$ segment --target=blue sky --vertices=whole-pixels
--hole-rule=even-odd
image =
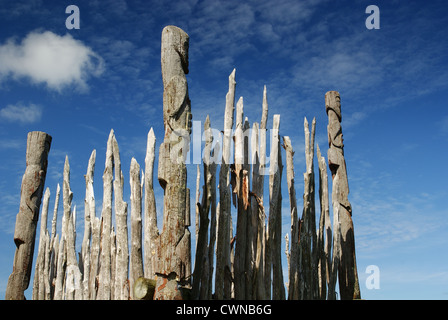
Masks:
[[[334,89],[341,93],[345,150],[355,231],[358,268],[362,297],[366,299],[448,299],[448,274],[447,171],[448,115],[446,101],[448,85],[448,7],[444,1],[363,0],[267,1],[158,1],[118,0],[96,1],[0,1],[0,229],[0,297],[3,298],[14,255],[13,235],[15,218],[19,205],[21,180],[25,167],[26,134],[34,130],[45,131],[53,137],[46,182],[53,202],[57,183],[61,183],[64,160],[68,154],[71,167],[71,185],[78,214],[78,245],[82,237],[85,185],[84,176],[91,151],[97,149],[95,184],[96,205],[100,209],[106,144],[110,129],[114,129],[120,148],[125,185],[125,201],[129,202],[129,167],[132,156],[143,166],[148,131],[153,126],[157,140],[156,150],[163,139],[162,100],[163,90],[160,67],[160,38],[163,27],[172,24],[184,29],[190,36],[190,72],[187,76],[194,120],[204,121],[209,113],[212,127],[222,129],[228,75],[236,68],[236,99],[244,96],[244,111],[250,122],[260,121],[263,86],[267,86],[269,106],[269,128],[274,114],[281,114],[280,134],[290,136],[295,153],[296,186],[298,205],[302,206],[303,184],[302,174],[305,170],[303,118],[316,118],[316,140],[325,156],[327,149],[327,117],[325,113],[324,94]],[[80,9],[80,29],[67,30],[65,7],[75,3]],[[380,29],[368,30],[365,25],[367,5],[376,4],[380,10]],[[380,288],[368,290],[365,284],[368,265],[377,265],[380,271]],[[288,194],[283,193],[283,234],[289,233],[290,222]],[[195,191],[196,165],[189,166],[189,187]],[[159,215],[162,211],[161,190],[155,182]],[[286,173],[282,179],[286,189]]]

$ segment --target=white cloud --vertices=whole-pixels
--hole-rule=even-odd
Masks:
[[[90,75],[97,76],[101,74],[103,70],[103,59],[80,41],[75,39],[70,35],[60,36],[48,31],[42,33],[32,32],[27,35],[20,44],[16,44],[15,40],[11,39],[4,44],[0,46],[0,81],[10,75],[15,78],[28,78],[34,83],[45,83],[49,89],[60,91],[65,87],[73,84],[83,91],[87,89],[86,81]]]
[[[23,124],[27,124],[36,122],[40,120],[42,115],[42,108],[39,106],[34,104],[24,105],[20,103],[16,105],[10,105],[0,110],[0,119],[4,119],[11,122],[19,122]]]

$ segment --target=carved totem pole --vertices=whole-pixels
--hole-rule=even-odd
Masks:
[[[47,169],[48,159],[52,137],[46,133],[37,131],[28,132],[26,155],[26,169],[22,179],[20,206],[19,212],[16,217],[14,240],[16,247],[12,274],[9,277],[6,290],[5,300],[25,300],[24,292],[28,287],[30,281],[34,250],[36,230],[39,217],[40,206],[43,193]]]
[[[183,30],[174,26],[166,26],[162,32],[161,55],[161,65],[164,90],[163,99],[163,108],[165,135],[159,151],[158,181],[164,190],[164,208],[163,229],[159,237],[159,245],[157,255],[157,283],[154,299],[181,299],[182,295],[177,289],[177,282],[182,286],[188,286],[190,282],[191,270],[191,240],[188,228],[190,224],[189,207],[189,189],[187,189],[187,172],[185,161],[188,150],[191,128],[191,108],[186,77],[188,73],[188,59],[189,37]]]
[[[328,91],[325,96],[326,111],[328,116],[328,139],[329,143],[328,158],[329,167],[331,171],[333,180],[332,193],[332,198],[333,212],[335,219],[333,265],[333,275],[338,269],[338,276],[341,299],[345,300],[349,299],[360,299],[360,292],[357,272],[355,251],[354,230],[352,218],[352,209],[348,197],[349,190],[344,151],[343,138],[341,124],[341,106],[339,93],[335,91]],[[334,293],[329,292],[329,297]]]

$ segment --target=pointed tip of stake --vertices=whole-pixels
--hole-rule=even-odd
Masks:
[[[151,127],[149,132],[148,133],[148,141],[154,141],[156,140],[154,132],[153,127]]]
[[[204,125],[204,130],[206,130],[210,129],[210,120],[209,115],[207,115]]]

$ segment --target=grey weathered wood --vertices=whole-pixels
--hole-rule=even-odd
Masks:
[[[61,235],[61,239],[58,246],[58,253],[57,262],[55,283],[54,296],[53,300],[62,300],[63,298],[64,291],[65,271],[65,266],[67,259],[66,240],[65,236]]]
[[[153,177],[155,153],[155,146],[156,140],[153,129],[152,127],[148,133],[147,142],[147,147],[145,159],[145,173],[144,178],[145,194],[144,205],[145,209],[144,229],[144,273],[146,278],[151,278],[155,277],[156,269],[156,254],[158,242],[159,231],[157,225],[157,219],[156,204],[153,186]]]
[[[290,272],[290,258],[289,241],[289,237],[288,233],[286,233],[285,238],[285,254],[287,261],[287,273],[289,276]],[[287,282],[286,285],[287,294],[289,295],[289,282]]]
[[[71,214],[68,222],[67,237],[67,258],[66,279],[65,292],[67,300],[82,300],[83,298],[82,276],[79,267],[76,255],[76,207],[75,205]]]
[[[260,174],[264,177],[265,175],[269,175],[269,171],[266,165],[266,140],[267,126],[268,110],[267,89],[264,85],[263,95],[262,106],[262,115],[260,125],[260,129],[259,133],[260,137]],[[259,196],[263,199],[263,191]],[[261,192],[263,189],[263,185],[261,185],[260,190]]]
[[[195,235],[196,243],[195,247],[197,247],[198,238],[200,221],[200,210],[198,205],[196,205],[195,208]],[[196,204],[200,203],[200,198],[199,200],[200,194],[200,175],[201,177],[200,170],[200,166],[198,163],[197,167],[196,184],[195,202]]]
[[[281,206],[282,202],[281,187],[281,179],[283,164],[282,166],[280,143],[279,127],[280,123],[280,115],[276,114],[273,120],[273,132],[270,157],[269,195],[269,233],[267,253],[267,270],[269,270],[268,264],[272,266],[272,299],[277,300],[281,300],[285,299],[285,292],[283,278],[283,273],[281,259],[282,250],[281,247]],[[268,275],[270,271],[265,274]]]
[[[211,192],[210,199],[211,203],[210,214],[210,233],[208,251],[208,263],[209,271],[207,272],[208,276],[208,282],[206,290],[201,290],[200,299],[206,299],[210,300],[212,299],[214,262],[216,241],[217,227],[217,213],[218,209],[216,198],[216,176],[217,164],[214,158],[215,158],[215,154],[219,153],[219,149],[220,147],[219,142],[217,142],[214,149],[211,151],[212,157],[214,160],[210,165],[209,168],[211,174],[211,178],[210,183],[211,187],[210,192]]]
[[[50,245],[50,236],[48,232],[46,230],[44,239],[45,245],[45,254],[43,271],[43,283],[45,288],[44,291],[44,295],[43,299],[46,300],[51,300],[51,293],[50,272],[51,256]]]
[[[95,209],[95,201],[93,185],[93,180],[96,156],[96,150],[93,150],[89,159],[86,175],[84,176],[86,185],[85,199],[84,204],[84,233],[81,251],[81,255],[82,259],[80,264],[83,275],[83,294],[85,300],[90,299],[91,293],[90,277],[91,265],[91,241],[93,230],[93,225],[96,218]]]
[[[99,277],[98,278],[98,290],[96,298],[100,300],[111,300],[111,240],[112,218],[112,191],[113,169],[113,142],[114,132],[112,128],[110,132],[107,144],[105,164],[105,169],[103,175],[103,198],[101,218],[102,219],[101,238],[101,242],[100,246],[101,248]]]
[[[235,130],[235,171],[234,173],[236,182],[234,192],[237,196],[238,202],[237,226],[235,246],[234,281],[235,298],[238,300],[246,299],[246,275],[247,271],[246,258],[246,247],[248,243],[247,226],[247,219],[249,211],[249,198],[248,191],[249,185],[248,176],[245,164],[247,163],[245,155],[245,140],[243,123],[244,115],[243,99],[241,96],[237,103]]]
[[[325,159],[321,154],[319,145],[317,145],[317,155],[319,170],[319,184],[320,214],[317,250],[318,250],[318,275],[319,285],[318,298],[324,300],[326,299],[327,293],[327,288],[329,281],[329,276],[331,272],[331,249],[332,233],[329,210],[328,176]]]
[[[292,147],[290,138],[286,135],[283,139],[286,155],[287,181],[290,205],[291,217],[291,246],[289,254],[290,264],[289,270],[288,293],[288,300],[295,300],[299,299],[299,248],[299,224],[297,210],[297,204],[295,186],[294,162],[293,161],[294,151]]]
[[[119,294],[116,298],[115,284],[116,286],[117,278],[117,237],[113,226],[112,225],[110,236],[111,241],[110,244],[110,252],[111,260],[110,271],[111,277],[110,281],[111,291],[111,295],[110,299],[112,300],[116,300],[120,299],[120,298]]]
[[[303,210],[299,233],[300,245],[301,250],[299,258],[300,269],[303,274],[299,277],[304,280],[299,284],[299,299],[315,299],[317,295],[317,272],[314,267],[316,264],[316,244],[317,240],[315,218],[315,203],[314,198],[315,194],[314,171],[313,161],[314,155],[315,120],[313,118],[311,134],[306,116],[304,120],[305,144],[306,172],[303,174],[304,180]]]
[[[77,266],[76,255],[74,247],[75,245],[75,239],[74,235],[75,229],[73,226],[73,215],[76,211],[72,212],[72,203],[73,193],[70,187],[70,168],[68,156],[66,156],[64,165],[63,178],[63,213],[62,222],[61,241],[64,240],[65,245],[60,245],[64,251],[62,256],[61,271],[58,275],[63,277],[64,279],[60,280],[62,287],[58,290],[58,294],[60,293],[59,299],[73,299],[75,292],[74,283],[75,269]]]
[[[163,105],[164,123],[165,133],[164,140],[160,147],[159,156],[158,179],[160,184],[164,190],[164,208],[163,229],[159,237],[160,243],[157,253],[158,262],[157,269],[158,278],[167,279],[170,274],[175,274],[175,278],[183,285],[188,285],[190,274],[189,266],[191,262],[190,233],[188,229],[186,204],[187,200],[187,172],[185,162],[191,130],[191,105],[189,97],[186,76],[188,72],[188,56],[189,36],[182,30],[174,26],[166,26],[162,32],[161,58],[163,86],[164,84]],[[168,290],[156,290],[155,299],[166,299],[174,297]]]
[[[217,241],[216,264],[215,289],[216,299],[230,299],[231,295],[230,290],[230,285],[226,278],[226,274],[230,274],[230,241],[231,235],[230,231],[231,207],[231,196],[229,170],[230,166],[230,151],[234,118],[235,88],[236,84],[235,79],[235,68],[229,76],[229,89],[226,95],[226,102],[224,120],[224,129],[223,142],[222,161],[219,176],[219,194],[220,208],[217,220]]]
[[[255,264],[254,275],[254,298],[258,300],[267,300],[268,298],[266,292],[265,267],[264,269],[266,263],[265,259],[266,251],[266,231],[265,224],[266,216],[265,212],[262,198],[257,196],[256,194],[252,193],[252,196],[256,199],[258,212],[257,233],[257,247]]]
[[[250,199],[250,208],[248,212],[248,222],[247,233],[248,237],[247,250],[246,254],[247,258],[246,262],[247,266],[247,274],[248,284],[246,287],[246,299],[257,299],[258,293],[257,285],[259,281],[263,282],[258,276],[262,277],[262,273],[257,263],[257,251],[259,219],[259,210],[257,202],[254,195],[260,194],[260,190],[259,186],[261,182],[259,154],[259,126],[257,122],[254,122],[251,134],[251,147],[250,162],[252,165],[252,192],[248,193],[252,196]]]
[[[14,259],[13,270],[9,277],[5,295],[5,300],[21,300],[25,299],[24,292],[28,287],[30,280],[34,250],[36,230],[38,221],[41,201],[44,188],[49,153],[52,139],[51,136],[43,132],[34,131],[27,134],[26,167],[22,180],[20,208],[16,218],[14,237],[16,248]]]
[[[44,273],[46,272],[45,267],[46,246],[45,241],[46,234],[48,233],[47,228],[47,222],[48,210],[50,194],[50,190],[48,187],[45,192],[42,207],[42,216],[41,221],[39,238],[38,253],[35,265],[35,269],[33,285],[33,292],[32,296],[33,300],[45,300],[45,290]]]
[[[352,218],[352,209],[348,197],[349,191],[348,180],[344,155],[344,148],[341,124],[342,119],[341,112],[340,94],[336,91],[328,91],[325,96],[325,100],[326,112],[328,116],[328,127],[327,125],[329,147],[328,154],[328,163],[333,177],[332,196],[333,213],[336,220],[334,225],[335,231],[334,238],[333,273],[338,269],[339,288],[341,299],[360,299],[360,292],[357,272],[354,235],[354,230]]]
[[[136,280],[144,275],[142,249],[142,189],[140,173],[140,167],[135,158],[132,157],[130,169],[130,184],[131,194],[130,198],[131,204],[131,244],[130,267],[130,271],[129,282],[130,288],[133,288]],[[134,298],[134,292],[132,289],[130,292],[132,298]]]
[[[201,286],[207,286],[207,284],[202,283],[204,270],[208,269],[208,257],[207,250],[208,238],[207,240],[209,220],[208,215],[211,205],[212,187],[211,181],[212,177],[212,172],[210,169],[211,145],[212,147],[213,137],[211,133],[209,116],[207,116],[204,126],[205,143],[204,154],[204,165],[203,163],[204,171],[204,182],[201,203],[196,203],[199,213],[199,226],[197,244],[195,262],[195,267],[193,275],[192,298],[195,299],[199,299]]]
[[[123,199],[123,187],[124,183],[123,174],[121,168],[121,162],[118,143],[114,134],[113,139],[113,159],[115,171],[113,184],[115,213],[116,233],[117,240],[116,245],[116,266],[115,289],[115,300],[129,300],[130,291],[128,279],[129,263],[128,226],[127,225],[128,215],[127,204]]]
[[[49,280],[50,286],[50,295],[49,299],[53,299],[54,295],[55,282],[56,278],[56,272],[58,253],[59,241],[57,233],[56,235],[57,216],[59,203],[60,193],[60,186],[58,182],[57,187],[55,201],[54,203],[53,216],[51,224],[51,228],[50,249],[49,247],[50,253]]]
[[[37,299],[41,300],[45,300],[46,290],[46,280],[44,279],[45,275],[49,271],[45,269],[46,247],[46,238],[48,234],[47,225],[48,210],[49,204],[50,194],[50,190],[48,187],[45,192],[42,207],[42,214],[39,239],[38,256],[36,261],[35,268],[34,282],[38,282],[37,288],[33,288],[33,300],[34,298],[34,290],[37,290]]]
[[[256,218],[258,222],[252,221],[254,228],[256,225],[257,235],[255,239],[256,244],[254,244],[255,250],[254,287],[253,294],[254,298],[263,300],[267,299],[266,293],[271,291],[266,289],[270,284],[270,280],[266,285],[265,272],[266,226],[266,217],[263,204],[264,184],[264,176],[270,173],[266,168],[266,139],[268,111],[267,90],[264,85],[263,93],[261,122],[259,128],[256,122],[253,127],[252,144],[252,157],[253,169],[252,192],[253,194],[251,206],[252,210],[252,220]]]

